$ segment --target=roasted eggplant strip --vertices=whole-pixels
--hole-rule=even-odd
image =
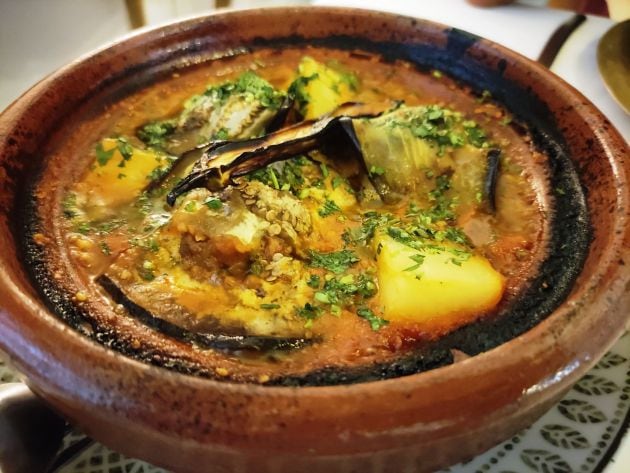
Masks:
[[[342,137],[354,144],[358,143],[352,124],[352,118],[377,116],[392,108],[393,104],[389,102],[376,104],[361,104],[351,103],[343,105],[329,115],[317,121],[306,121],[259,138],[229,143],[205,153],[193,168],[191,173],[167,194],[167,203],[173,206],[178,196],[194,188],[205,186],[210,179],[214,179],[216,187],[224,187],[233,179],[275,162],[287,159],[325,146],[329,136]]]
[[[295,104],[294,98],[288,96],[284,98],[282,103],[278,109],[275,115],[269,122],[266,127],[266,133],[272,133],[286,127],[290,125],[289,121],[291,112],[294,108]]]
[[[194,146],[194,147],[183,152],[173,161],[170,172],[164,174],[158,178],[151,181],[145,190],[150,191],[159,187],[169,178],[177,175],[183,172],[194,163],[198,161],[204,154],[209,153],[218,148],[230,142],[226,140],[211,140]],[[285,97],[280,107],[270,120],[265,129],[265,133],[272,133],[286,126],[289,119],[289,115],[294,106],[294,100],[289,97]],[[243,136],[245,140],[249,136]]]
[[[184,152],[181,156],[175,158],[169,170],[150,182],[144,190],[150,192],[162,186],[169,178],[176,177],[181,174],[182,175],[186,174],[186,169],[191,167],[196,162],[206,153],[210,152],[228,143],[228,141],[223,140],[219,140],[208,143],[204,143]]]
[[[181,327],[161,318],[156,316],[129,298],[124,292],[111,278],[104,274],[97,277],[95,281],[107,292],[114,302],[126,308],[129,314],[144,324],[160,332],[178,340],[193,344],[201,348],[230,351],[243,350],[263,351],[276,350],[291,350],[301,348],[314,342],[313,339],[281,337],[234,335],[194,332]]]
[[[488,212],[494,214],[496,211],[496,188],[499,171],[501,151],[496,148],[488,150],[487,157],[487,168],[484,183],[484,195],[486,200]]]

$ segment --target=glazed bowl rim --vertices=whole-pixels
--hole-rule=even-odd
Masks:
[[[83,350],[88,350],[104,361],[109,360],[122,368],[155,376],[195,390],[209,389],[230,392],[244,392],[260,395],[288,396],[351,395],[357,392],[388,390],[407,390],[419,384],[432,384],[448,379],[467,379],[474,373],[480,375],[489,370],[516,365],[523,357],[521,350],[536,340],[549,340],[528,356],[543,352],[563,336],[551,339],[548,335],[563,327],[576,311],[597,290],[599,282],[606,271],[619,270],[611,260],[608,267],[600,268],[574,289],[561,305],[530,330],[490,350],[450,365],[411,375],[389,379],[334,386],[305,386],[297,388],[220,381],[182,373],[142,362],[106,347],[72,329],[45,307],[42,296],[30,294],[22,290],[11,275],[4,272],[0,273],[0,290],[12,298],[15,304],[34,317],[40,318],[40,324],[53,335],[63,338]],[[106,44],[50,74],[26,91],[0,114],[0,126],[10,127],[10,119],[28,113],[30,104],[58,81],[71,77],[75,70],[104,52],[127,46],[142,36],[154,41],[156,35],[163,34],[166,38],[179,26],[191,27],[218,18],[246,15],[266,15],[315,9],[331,15],[381,15],[390,27],[395,21],[412,20],[422,26],[451,28],[432,21],[374,10],[340,7],[314,6],[294,6],[220,11],[139,29]],[[588,102],[591,108],[582,112],[588,115],[586,119],[596,121],[606,120],[602,113],[580,93],[553,73],[534,61],[497,43],[481,38],[480,43],[499,53],[515,57],[537,75],[541,76],[568,101]],[[611,151],[604,157],[617,166],[616,176],[620,186],[617,202],[619,208],[628,208],[630,201],[627,172],[614,161]],[[596,361],[586,354],[585,359],[572,367],[567,365],[549,372],[550,377],[565,369],[561,378],[575,379]],[[622,244],[628,228],[628,216],[620,214],[616,221],[618,230],[614,237],[616,245],[598,258],[603,260]],[[615,130],[603,132],[593,131],[600,141],[609,142],[622,139]],[[628,280],[628,271],[621,272],[622,279]],[[5,259],[2,251],[0,258]]]

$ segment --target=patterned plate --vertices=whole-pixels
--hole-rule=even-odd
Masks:
[[[602,473],[611,460],[630,422],[630,333],[626,333],[592,370],[581,379],[559,403],[534,424],[511,439],[497,446],[467,463],[455,466],[442,473]],[[65,465],[60,471],[66,473],[161,473],[166,471],[141,461],[124,457],[100,444],[93,444],[80,455]],[[16,381],[19,376],[0,361],[0,383]],[[66,437],[64,447],[68,447],[85,438],[80,432],[72,432]]]

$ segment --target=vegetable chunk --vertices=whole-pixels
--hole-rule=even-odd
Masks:
[[[171,161],[168,156],[151,150],[144,150],[132,146],[123,138],[107,138],[96,144],[96,162],[82,183],[86,196],[86,207],[114,208],[132,201],[146,188],[155,174],[165,171],[170,165]]]
[[[410,322],[425,326],[432,332],[438,332],[454,328],[472,321],[496,306],[500,300],[504,290],[504,277],[493,269],[488,260],[481,256],[463,256],[454,246],[442,246],[420,252],[394,240],[386,235],[379,235],[376,239],[379,254],[377,258],[380,291],[380,302],[383,307],[385,318],[393,322]]]
[[[356,76],[352,73],[344,71],[331,65],[325,65],[306,55],[301,61],[298,67],[298,77],[291,86],[290,91],[295,97],[305,119],[314,119],[332,111],[340,105],[353,99],[356,91],[358,82]]]

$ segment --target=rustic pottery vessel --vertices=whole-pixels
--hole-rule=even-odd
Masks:
[[[290,8],[222,13],[141,32],[66,67],[41,81],[0,115],[0,344],[37,393],[89,435],[124,454],[135,456],[176,471],[257,472],[392,472],[431,471],[469,458],[521,430],[548,409],[617,340],[630,316],[628,285],[630,281],[630,158],[627,144],[594,106],[570,86],[541,66],[498,45],[441,25],[382,13],[336,8]],[[212,58],[213,54],[241,48],[295,43],[375,50],[427,67],[433,65],[470,85],[489,90],[512,111],[548,135],[572,158],[585,189],[592,230],[587,258],[569,296],[552,314],[532,329],[495,349],[443,368],[396,379],[342,386],[289,388],[226,383],[191,376],[139,362],[86,338],[60,320],[44,301],[28,274],[20,240],[20,203],[33,168],[46,156],[43,151],[77,109],[111,86],[120,95],[141,85],[149,77]]]

